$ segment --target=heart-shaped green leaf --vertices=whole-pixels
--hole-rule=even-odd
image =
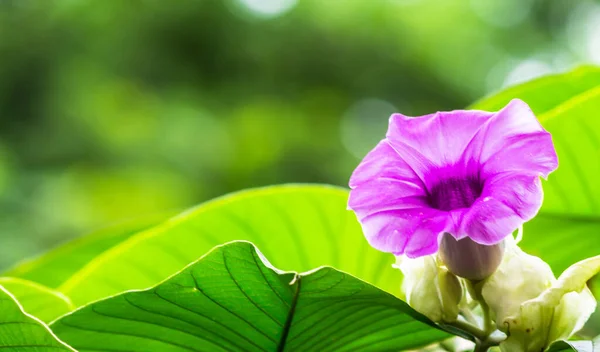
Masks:
[[[29,314],[25,313],[12,294],[9,293],[4,287],[0,286],[0,351],[17,352],[31,352],[29,351],[41,352],[74,351],[74,350],[56,338],[46,325]]]
[[[19,302],[25,311],[30,314],[47,323],[72,310],[75,308],[67,297],[58,292],[36,283],[18,278],[12,278],[0,277],[0,285],[10,292]]]
[[[82,352],[99,350],[152,352],[215,351],[381,351],[414,349],[450,336],[397,298],[345,273],[326,267],[303,274],[279,271],[271,267],[251,243],[239,241],[216,248],[198,261],[154,288],[143,291],[129,292],[94,303],[59,319],[50,326],[59,337]]]
[[[600,170],[600,67],[584,67],[568,73],[544,77],[512,88],[476,103],[473,108],[491,111],[499,110],[513,98],[520,98],[529,104],[541,123],[552,135],[559,159],[559,167],[544,184],[544,203],[538,216],[524,226],[524,239],[520,245],[530,253],[539,256],[551,265],[557,275],[573,263],[600,253],[600,184],[597,180]]]
[[[306,271],[325,264],[349,273],[392,293],[399,293],[401,276],[399,271],[391,268],[395,258],[391,255],[379,252],[369,246],[353,213],[346,210],[348,191],[340,188],[316,185],[286,185],[244,191],[226,196],[204,204],[149,230],[139,233],[99,256],[58,289],[71,298],[75,304],[80,305],[130,289],[141,289],[155,285],[221,243],[234,240],[247,240],[257,244],[276,266],[287,270]]]

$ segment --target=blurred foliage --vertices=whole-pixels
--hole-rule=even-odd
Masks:
[[[0,269],[82,233],[119,220],[184,208],[224,193],[248,187],[288,182],[320,182],[344,185],[357,162],[383,135],[391,111],[414,115],[463,107],[491,91],[544,73],[562,71],[580,63],[600,60],[600,1],[492,0],[392,0],[370,1],[348,0],[183,0],[176,3],[156,0],[0,0]]]

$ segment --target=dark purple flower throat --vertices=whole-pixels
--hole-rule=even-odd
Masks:
[[[469,208],[482,193],[483,187],[482,183],[477,178],[451,178],[441,182],[433,187],[428,194],[428,202],[432,208],[444,211],[449,211],[462,208]]]

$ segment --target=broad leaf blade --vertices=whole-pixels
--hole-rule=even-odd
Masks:
[[[399,299],[349,275],[330,268],[324,268],[305,274],[276,271],[264,263],[252,244],[245,242],[236,242],[217,248],[198,261],[154,288],[145,291],[129,292],[89,305],[62,318],[52,324],[53,332],[82,352],[99,350],[158,351],[303,351],[379,351],[413,349],[449,337],[448,333],[442,331]]]
[[[497,111],[501,109],[511,100],[517,98],[521,99],[528,103],[537,114],[545,113],[553,109],[567,101],[577,96],[584,94],[590,90],[596,88],[600,79],[600,67],[592,66],[583,66],[565,74],[550,75],[546,76],[514,86],[493,94],[478,101],[473,104],[471,108],[489,111]]]
[[[557,275],[573,263],[600,253],[600,184],[597,180],[600,170],[600,68],[586,67],[564,74],[545,77],[509,89],[475,104],[473,108],[495,111],[502,107],[514,98],[520,98],[528,103],[544,127],[552,134],[559,159],[559,167],[544,184],[544,203],[538,216],[524,226],[524,239],[520,245],[529,252],[539,256],[551,265]]]
[[[276,266],[287,270],[306,271],[322,265],[329,265],[345,271],[392,293],[399,293],[400,272],[391,268],[395,258],[391,255],[379,252],[369,246],[353,213],[346,210],[348,191],[340,188],[316,185],[286,185],[245,191],[226,196],[204,204],[149,230],[136,235],[98,257],[70,279],[59,289],[79,305],[130,289],[142,289],[156,284],[207,252],[216,245],[233,240],[247,240],[257,244]]]
[[[39,257],[23,261],[1,275],[20,278],[36,282],[51,288],[57,288],[75,273],[100,254],[139,232],[156,225],[169,217],[165,214],[123,223],[100,230],[65,244]]]
[[[57,339],[53,333],[40,321],[30,315],[25,313],[13,296],[4,287],[0,286],[0,350],[12,352],[29,352],[34,351],[39,352],[74,351],[73,349]]]
[[[30,314],[47,323],[72,310],[75,308],[67,297],[58,292],[36,283],[29,281],[16,278],[12,278],[0,277],[0,285],[9,291],[19,302],[25,311]]]

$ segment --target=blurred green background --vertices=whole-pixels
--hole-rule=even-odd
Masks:
[[[175,212],[224,193],[250,187],[289,182],[318,182],[344,185],[357,162],[384,135],[389,115],[396,111],[414,115],[464,107],[475,100],[498,89],[548,73],[565,71],[582,63],[600,63],[600,1],[562,0],[373,0],[0,0],[0,269],[77,236],[115,222],[165,212]]]

